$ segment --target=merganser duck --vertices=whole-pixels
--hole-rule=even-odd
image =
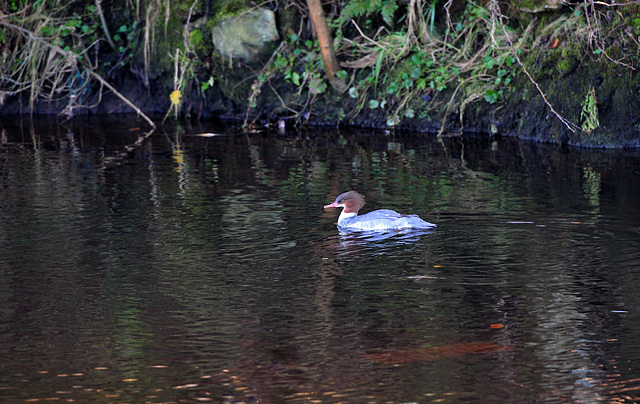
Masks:
[[[377,210],[358,216],[358,211],[364,206],[365,202],[364,196],[353,190],[339,195],[334,202],[328,205],[323,208],[335,207],[343,209],[338,219],[338,228],[345,230],[374,231],[401,230],[402,229],[428,229],[436,227],[436,225],[423,220],[416,215],[409,215],[401,214],[392,210],[384,209]]]

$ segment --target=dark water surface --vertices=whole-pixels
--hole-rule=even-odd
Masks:
[[[421,403],[638,402],[640,392],[640,151],[568,150],[506,139],[376,134],[327,130],[304,133],[240,135],[214,128],[182,127],[158,131],[144,140],[134,121],[85,125],[2,126],[0,154],[0,402],[47,401],[74,402]],[[376,236],[338,233],[335,224],[339,210],[321,209],[348,188],[368,195],[366,211],[383,207],[416,214],[438,226],[434,232]]]

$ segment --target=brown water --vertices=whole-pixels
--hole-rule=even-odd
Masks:
[[[181,127],[159,130],[146,139],[135,121],[124,119],[83,125],[1,123],[0,181],[0,402],[44,401],[79,402],[422,403],[637,402],[640,398],[640,151],[582,151],[486,137],[446,137],[325,130],[281,135],[273,133],[240,134],[232,129]],[[438,226],[434,232],[379,235],[338,234],[335,224],[339,211],[321,208],[349,188],[367,195],[366,211],[383,207],[416,214]]]

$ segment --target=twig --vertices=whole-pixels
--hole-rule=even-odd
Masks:
[[[297,117],[301,115],[302,113],[295,110],[288,106],[276,90],[272,85],[271,83],[268,83],[270,88],[276,96],[280,101],[282,108],[291,112],[295,114],[294,116]]]
[[[601,6],[610,7],[627,6],[636,4],[640,4],[640,1],[633,1],[626,3],[607,3],[600,1],[591,1],[592,4],[601,5]],[[583,3],[575,3],[564,0],[563,1],[563,3],[570,6],[579,6],[585,4]]]
[[[437,137],[441,137],[444,132],[447,121],[447,118],[452,106],[453,102],[454,99],[458,91],[462,86],[465,82],[463,80],[456,88],[453,93],[450,100],[447,104],[444,115],[442,121],[441,127],[437,135]],[[460,117],[461,123],[462,121],[462,117]]]
[[[88,72],[102,84],[110,90],[119,98],[133,109],[148,122],[153,129],[156,129],[156,126],[154,122],[142,112],[139,108],[120,93],[112,86],[97,73],[92,70],[88,69]]]
[[[385,48],[383,45],[371,38],[364,34],[356,22],[352,19],[351,20],[352,24],[353,24],[362,37],[372,43],[376,46],[386,51],[389,51],[389,49]],[[374,37],[378,35],[384,27],[380,27],[376,33]]]
[[[101,5],[102,0],[95,0],[95,4],[97,9],[105,36],[109,44],[112,48],[113,50],[117,51],[117,48],[118,49],[111,36],[107,25]]]
[[[190,35],[190,31],[189,27],[194,7],[195,7],[199,0],[195,0],[190,8],[188,16],[184,26],[183,42],[184,42],[185,49],[189,52],[195,54],[195,53],[190,47],[190,41],[189,37]]]

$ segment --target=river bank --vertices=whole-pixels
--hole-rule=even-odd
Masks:
[[[562,145],[603,148],[640,147],[640,81],[638,74],[640,20],[636,18],[636,6],[597,6],[589,2],[572,6],[547,1],[536,5],[461,2],[397,4],[389,0],[367,9],[359,0],[344,8],[329,3],[333,47],[339,70],[330,72],[318,41],[318,32],[310,22],[309,8],[278,1],[260,7],[241,1],[206,2],[178,5],[156,1],[140,2],[137,7],[79,1],[64,10],[45,5],[22,9],[0,16],[3,39],[2,56],[10,62],[1,67],[0,119],[7,120],[16,115],[105,115],[125,113],[160,116],[157,123],[169,120],[230,118],[242,121],[246,127],[289,127],[312,126],[354,127],[410,131],[442,136],[467,132],[509,136]]]

